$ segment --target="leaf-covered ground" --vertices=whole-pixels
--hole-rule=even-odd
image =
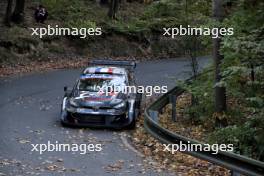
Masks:
[[[30,61],[26,63],[20,63],[13,65],[7,66],[5,65],[1,66],[0,64],[0,78],[13,75],[20,76],[25,74],[34,72],[38,73],[39,72],[43,72],[58,69],[65,69],[82,68],[88,65],[89,60],[91,60],[91,58],[76,57],[70,57],[68,58],[50,58],[43,60]],[[116,58],[112,58],[115,59],[120,60],[120,59],[124,60],[133,59],[133,58],[118,57]]]
[[[88,59],[78,58],[69,60],[61,59],[52,59],[48,61],[34,61],[29,63],[23,64],[19,64],[12,66],[6,66],[0,67],[0,77],[5,77],[11,75],[21,75],[32,72],[40,72],[47,71],[55,69],[75,68],[79,68],[82,66],[87,65]]]
[[[180,152],[176,152],[174,155],[167,151],[163,151],[164,148],[162,144],[145,131],[143,124],[144,120],[143,115],[137,123],[137,127],[135,131],[132,132],[131,138],[136,148],[144,154],[146,158],[150,158],[153,159],[155,164],[152,164],[153,168],[161,172],[166,170],[175,171],[176,175],[189,176],[200,176],[211,175],[220,176],[229,175],[229,171],[227,169],[220,167],[208,162],[198,159],[186,154]],[[170,130],[192,138],[198,139],[202,139],[204,136],[203,130],[200,126],[196,127],[192,126],[186,126],[185,124],[177,125],[170,120],[170,108],[165,108],[164,112],[161,116],[162,121],[161,122],[162,125]],[[188,97],[186,100],[182,101],[183,104],[187,103]],[[154,100],[148,100],[149,102]],[[177,114],[180,116],[180,113]]]

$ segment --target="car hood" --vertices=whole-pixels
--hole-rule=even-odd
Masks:
[[[103,107],[111,107],[116,105],[120,103],[127,98],[126,97],[124,94],[118,93],[109,93],[108,95],[96,92],[78,92],[77,96],[73,97],[75,102],[81,107],[92,107],[96,106]]]

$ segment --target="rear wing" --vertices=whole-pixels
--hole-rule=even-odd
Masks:
[[[102,65],[117,66],[126,67],[126,68],[134,70],[136,67],[136,62],[134,61],[118,60],[104,60],[101,59],[97,60],[93,60],[89,61],[88,65],[90,66],[93,65]]]

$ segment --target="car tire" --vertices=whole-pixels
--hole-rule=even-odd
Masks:
[[[131,130],[135,129],[136,125],[136,119],[134,117],[132,121],[127,127],[127,129]]]
[[[60,120],[60,123],[62,127],[69,127],[68,123],[67,125],[63,120]]]
[[[133,118],[131,122],[128,126],[128,129],[132,130],[136,128],[136,120],[139,114],[138,115],[139,111],[138,109],[134,109]]]
[[[142,94],[138,93],[136,96],[136,100],[137,104],[136,108],[140,109],[141,105],[142,98]]]

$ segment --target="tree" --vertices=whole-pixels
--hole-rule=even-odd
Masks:
[[[12,17],[12,21],[14,21],[16,23],[21,23],[24,19],[24,14],[25,0],[16,0],[16,3],[14,11]]]
[[[216,38],[214,39],[213,40],[213,56],[215,67],[215,85],[216,83],[215,90],[215,112],[220,113],[226,111],[226,89],[223,84],[220,84],[222,79],[220,66],[223,59],[223,55],[221,55],[220,50],[221,39],[220,38]],[[218,22],[222,22],[224,17],[224,10],[222,0],[213,0],[213,18]],[[218,125],[222,126],[224,122],[222,120],[218,119],[216,119],[217,125]]]
[[[7,5],[5,17],[4,23],[8,26],[10,26],[12,10],[13,0],[8,0]]]
[[[198,72],[197,54],[197,36],[189,36],[184,38],[186,38],[184,49],[186,54],[188,54],[191,60],[191,62],[192,76],[196,79]],[[189,15],[188,4],[188,0],[185,0],[185,26],[189,26],[187,25],[190,24]]]
[[[117,19],[116,15],[119,7],[120,0],[111,0],[109,7],[109,9],[108,16],[112,19]]]
[[[108,0],[100,0],[100,4],[103,5],[104,5],[108,4]]]

